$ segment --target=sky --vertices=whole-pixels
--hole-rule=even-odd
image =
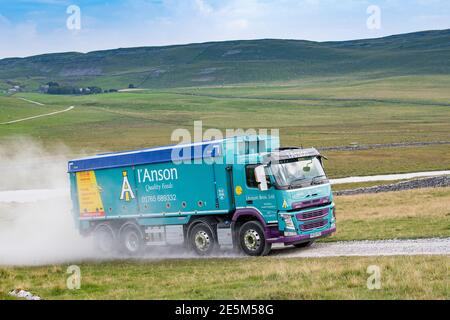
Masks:
[[[319,41],[342,40],[380,37],[388,35],[418,31],[450,28],[450,0],[444,0],[121,0],[102,1],[98,0],[18,0],[10,1],[0,0],[0,58],[11,57],[21,57],[39,54],[70,51],[85,52],[123,47],[152,46],[226,40],[271,38],[315,40]]]

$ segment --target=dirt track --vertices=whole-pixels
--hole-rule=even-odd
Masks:
[[[433,238],[429,239],[400,240],[352,241],[348,241],[329,243],[315,243],[310,247],[305,249],[287,248],[275,250],[271,256],[276,256],[289,258],[306,257],[324,257],[347,256],[379,256],[402,255],[450,255],[450,238]]]
[[[38,118],[50,116],[66,112],[73,110],[76,107],[72,106],[71,106],[66,109],[49,113],[38,115],[20,119],[10,121],[6,122],[0,123],[0,125],[7,125],[16,123],[30,120]]]
[[[417,255],[450,255],[450,238],[431,238],[427,239],[384,240],[344,241],[325,243],[315,243],[311,246],[307,248],[296,248],[292,246],[285,247],[282,245],[274,246],[272,251],[269,256],[275,258],[317,258],[334,257],[357,256],[392,256],[396,255],[400,256]],[[168,259],[201,258],[180,248],[175,247],[165,248],[161,247],[153,251],[150,251],[141,258],[145,260],[162,259]],[[219,251],[213,258],[248,258],[247,256],[234,252],[230,248],[226,248]]]

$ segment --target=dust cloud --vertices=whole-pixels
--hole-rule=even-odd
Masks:
[[[62,145],[55,145],[51,147],[45,147],[37,141],[21,137],[0,141],[0,265],[40,265],[94,258],[95,254],[90,239],[83,238],[77,232],[71,212],[71,205],[66,164],[72,154],[68,148]]]
[[[65,145],[44,146],[35,140],[23,138],[0,141],[0,265],[42,265],[62,263],[76,263],[82,261],[102,261],[114,259],[130,259],[130,257],[117,254],[105,256],[95,251],[91,238],[82,237],[77,231],[71,210],[72,206],[69,191],[69,179],[67,173],[67,161],[75,156]],[[143,255],[133,259],[140,260],[179,259],[200,258],[181,246],[164,246],[156,247],[150,246]],[[222,250],[212,257],[232,257],[237,255],[233,250]]]

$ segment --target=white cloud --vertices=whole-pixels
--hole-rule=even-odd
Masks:
[[[432,5],[442,3],[442,0],[417,0],[417,3],[421,5]]]
[[[244,19],[238,19],[230,21],[227,25],[229,29],[235,29],[239,30],[246,29],[249,25],[249,24],[248,20]]]
[[[207,15],[212,13],[213,11],[212,7],[211,6],[207,4],[205,0],[195,0],[195,4],[200,12],[203,14]]]
[[[4,28],[10,26],[10,22],[7,18],[0,14],[0,28]]]

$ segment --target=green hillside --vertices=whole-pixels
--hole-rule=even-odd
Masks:
[[[50,81],[57,81],[64,84],[97,85],[106,88],[125,88],[131,83],[142,88],[161,88],[168,87],[218,85],[234,83],[240,83],[295,80],[316,77],[331,77],[347,75],[370,77],[381,77],[411,75],[437,75],[450,73],[450,29],[446,30],[420,32],[375,39],[334,42],[318,42],[294,40],[277,40],[273,39],[217,42],[159,47],[140,47],[91,52],[84,54],[75,52],[48,54],[23,58],[11,58],[0,60],[0,89],[15,84],[25,85],[27,90],[36,90],[40,85]]]

